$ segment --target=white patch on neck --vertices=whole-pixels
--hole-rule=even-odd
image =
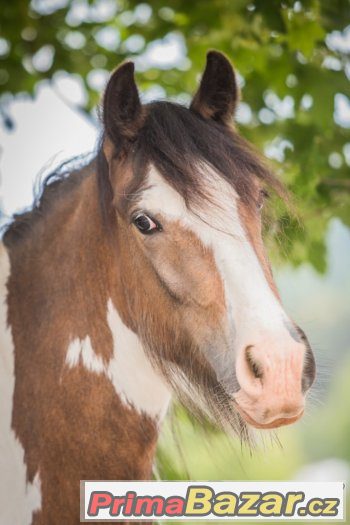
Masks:
[[[164,380],[154,368],[147,357],[138,337],[134,332],[127,328],[121,319],[111,299],[108,301],[108,322],[113,336],[114,346],[114,357],[111,361],[108,369],[110,377],[116,390],[124,401],[130,403],[140,412],[144,412],[150,416],[161,420],[165,416],[171,397],[170,392]]]
[[[0,525],[31,525],[33,513],[41,508],[41,490],[40,476],[37,472],[32,484],[26,481],[27,469],[24,459],[24,450],[12,428],[13,397],[15,385],[14,368],[14,348],[11,331],[7,324],[7,290],[6,285],[10,272],[10,264],[8,255],[4,246],[0,243],[0,369]]]
[[[85,339],[81,340],[77,338],[72,341],[69,346],[67,351],[66,358],[66,364],[71,368],[78,365],[80,359],[86,368],[90,371],[98,373],[101,373],[105,371],[105,366],[101,357],[95,354],[92,348],[91,341],[89,335]]]
[[[104,364],[102,358],[96,354],[92,348],[90,338],[86,337],[83,341],[76,339],[69,345],[66,357],[66,362],[70,367],[74,367],[81,361],[87,369],[98,374],[103,373],[110,379],[119,397],[125,404],[133,406],[139,413],[143,413],[157,420],[161,421],[165,415],[170,401],[170,392],[163,379],[154,369],[146,355],[137,335],[125,326],[113,304],[109,298],[107,309],[107,320],[112,333],[114,345],[114,355],[107,365]]]

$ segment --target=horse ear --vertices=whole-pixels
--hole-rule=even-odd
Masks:
[[[239,92],[233,67],[228,59],[222,53],[215,51],[210,51],[207,55],[206,67],[201,80],[199,88],[192,101],[190,109],[199,114],[206,119],[212,119],[227,125],[232,118],[239,98]]]
[[[137,88],[134,77],[134,64],[131,62],[126,62],[117,68],[112,74],[105,91],[103,102],[103,121],[106,132],[109,137],[113,142],[117,143],[122,139],[132,140],[136,135],[142,124],[142,108]]]

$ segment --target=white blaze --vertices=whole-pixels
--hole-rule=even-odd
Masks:
[[[225,291],[228,321],[235,335],[235,346],[239,347],[243,344],[252,344],[246,341],[253,335],[262,335],[265,330],[276,333],[280,332],[282,338],[287,333],[283,320],[287,318],[283,309],[270,288],[261,265],[241,223],[237,207],[238,197],[234,189],[208,166],[202,166],[202,174],[205,181],[207,193],[211,198],[211,202],[206,202],[202,209],[189,210],[180,194],[171,187],[152,166],[148,175],[148,185],[141,198],[140,208],[151,213],[163,215],[166,219],[179,221],[185,227],[195,233],[204,245],[212,249],[218,270],[221,276]]]

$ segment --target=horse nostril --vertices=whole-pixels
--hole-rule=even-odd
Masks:
[[[262,369],[260,365],[256,361],[252,355],[252,352],[253,346],[251,345],[246,348],[245,353],[246,361],[249,369],[253,376],[258,379],[262,379],[263,375]]]

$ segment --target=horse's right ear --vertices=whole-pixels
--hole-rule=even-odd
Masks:
[[[103,102],[103,121],[106,133],[113,143],[117,144],[124,140],[133,140],[142,124],[142,108],[137,88],[134,77],[134,64],[131,62],[126,62],[117,68],[112,74],[105,91]]]

